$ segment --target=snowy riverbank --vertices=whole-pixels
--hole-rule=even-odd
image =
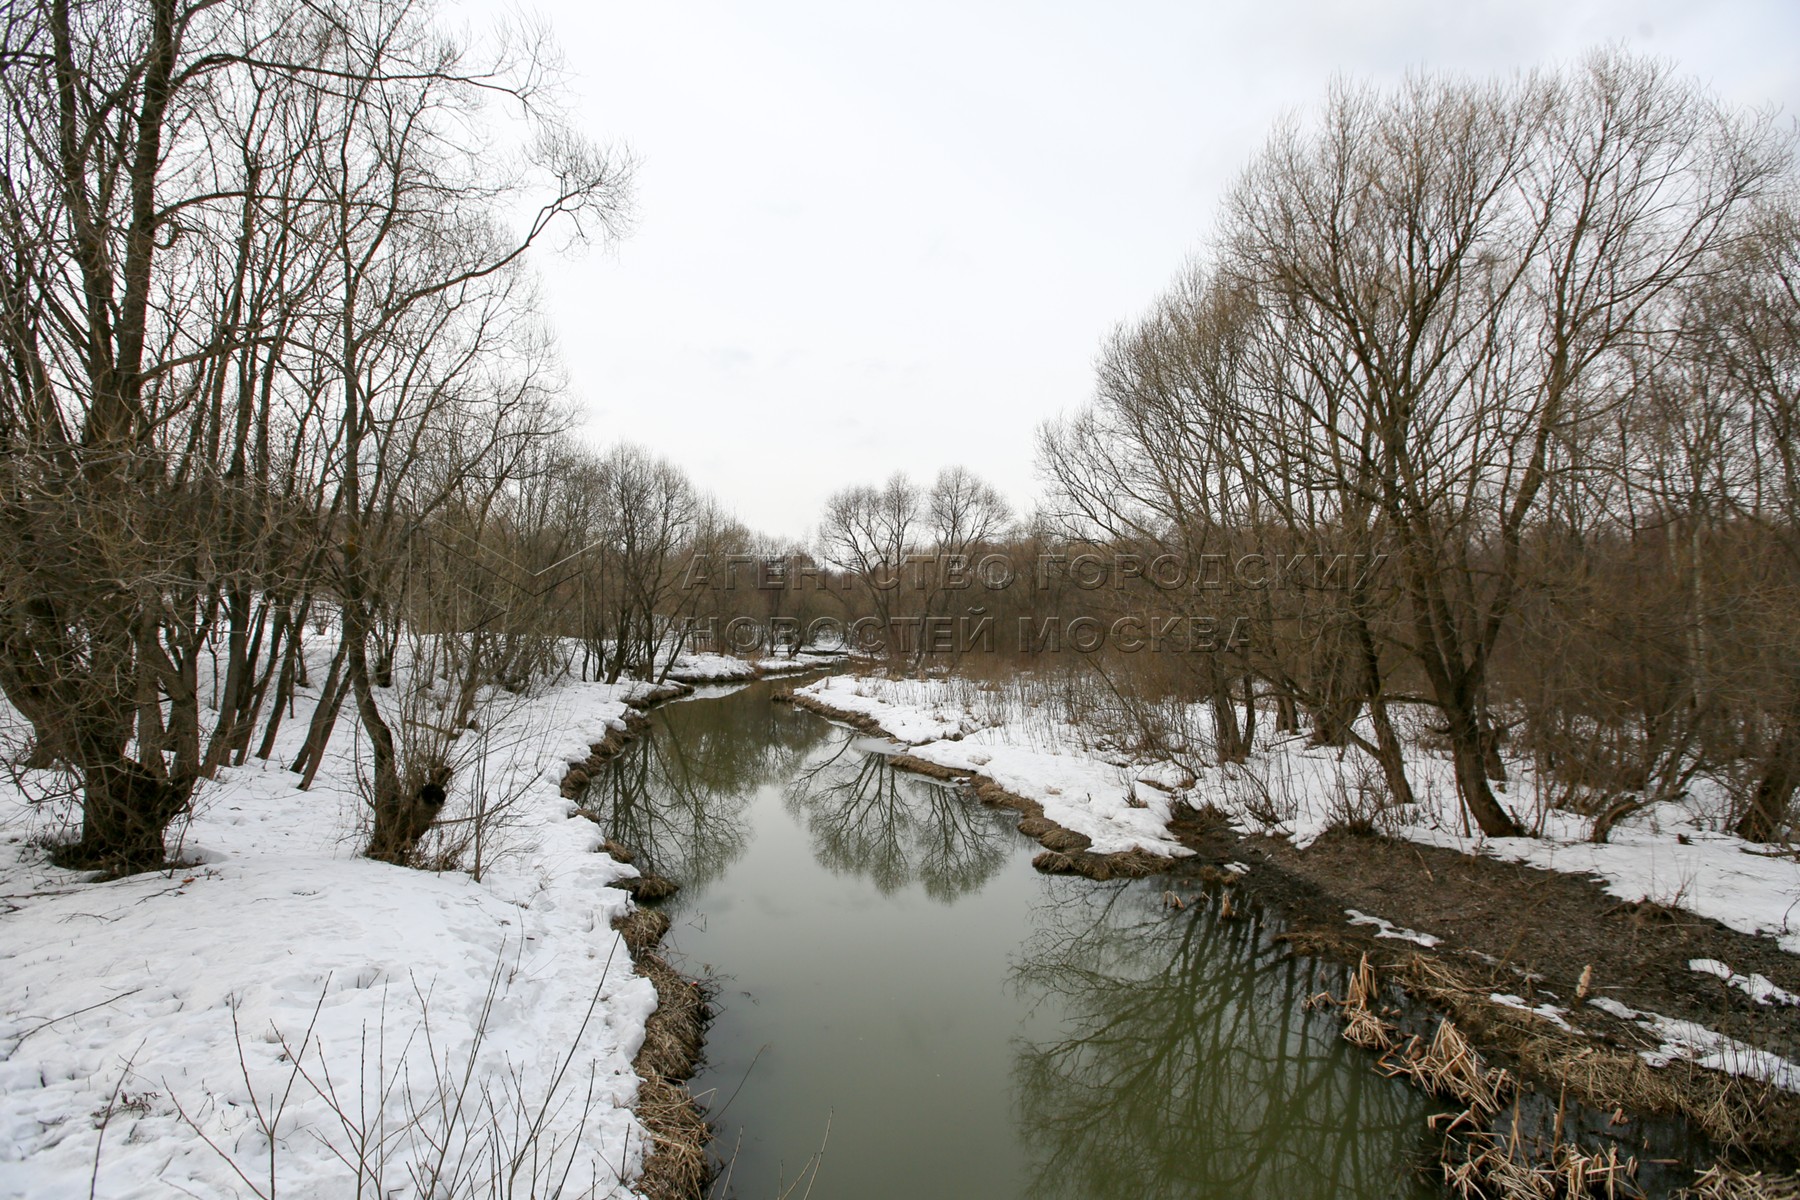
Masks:
[[[1301,736],[1264,737],[1244,764],[1205,762],[1211,716],[1202,705],[1123,720],[1100,699],[1023,677],[1000,685],[947,676],[921,680],[836,676],[799,688],[798,702],[908,743],[907,762],[970,777],[1042,805],[1045,818],[1091,839],[1097,854],[1144,850],[1167,859],[1218,848],[1170,828],[1178,816],[1209,811],[1242,838],[1234,852],[1257,862],[1253,892],[1284,904],[1300,899],[1316,945],[1342,945],[1351,960],[1370,940],[1344,934],[1362,925],[1435,957],[1476,988],[1457,1005],[1464,1019],[1477,1007],[1518,1009],[1570,1036],[1575,1061],[1601,1038],[1656,1069],[1674,1062],[1800,1093],[1800,1066],[1754,1043],[1788,1044],[1788,992],[1744,965],[1753,960],[1793,978],[1786,954],[1800,950],[1800,864],[1721,832],[1709,820],[1705,792],[1637,814],[1615,825],[1609,843],[1588,842],[1588,819],[1531,802],[1539,793],[1521,764],[1513,764],[1508,804],[1537,836],[1486,840],[1461,832],[1450,763],[1416,736],[1408,745],[1407,769],[1420,802],[1403,809],[1382,806],[1358,751],[1315,746]],[[1589,898],[1588,877],[1630,907],[1643,902],[1713,918],[1729,930],[1709,936],[1697,925],[1656,949],[1678,975],[1623,985],[1636,951],[1574,946],[1621,916]],[[1574,876],[1555,898],[1505,893],[1504,872],[1479,871],[1443,897],[1427,884],[1432,871],[1408,843],[1478,866],[1520,863]],[[1464,926],[1474,890],[1499,902],[1523,923],[1494,919],[1478,932]],[[1373,827],[1387,839],[1334,839],[1320,862],[1304,850],[1332,830]],[[1515,1050],[1509,1039],[1541,1036],[1542,1028],[1494,1033],[1509,1022],[1477,1017],[1492,1044]],[[1750,998],[1746,1012],[1694,983],[1711,975]],[[1564,954],[1544,955],[1543,920],[1569,922]],[[1680,1085],[1701,1109],[1719,1087],[1689,1078]],[[1618,1004],[1620,994],[1683,1013],[1681,1020]],[[1413,912],[1436,915],[1418,929],[1400,929],[1385,918]],[[1525,946],[1538,969],[1566,977],[1555,980],[1509,960]],[[1245,865],[1227,858],[1208,870],[1241,880]],[[1596,968],[1606,995],[1581,1004]],[[1749,1044],[1717,1031],[1715,1020],[1756,1040]],[[1562,1066],[1545,1067],[1551,1086],[1562,1081]],[[1689,938],[1708,949],[1698,955],[1682,952]],[[1530,1003],[1513,994],[1521,971]],[[1352,904],[1394,906],[1372,915]],[[1505,987],[1475,986],[1492,973]]]
[[[99,883],[50,865],[39,843],[69,817],[66,805],[29,803],[15,784],[0,789],[0,1197],[99,1197],[428,1195],[430,1181],[484,1178],[495,1160],[540,1181],[567,1177],[566,1196],[625,1197],[644,1160],[645,1131],[631,1110],[639,1082],[631,1067],[657,996],[611,926],[632,904],[611,882],[637,873],[598,850],[599,835],[557,791],[568,762],[583,758],[647,696],[644,685],[561,681],[528,698],[499,694],[482,705],[483,789],[505,812],[493,825],[481,875],[399,868],[360,857],[359,747],[346,713],[309,792],[289,770],[317,694],[304,692],[270,759],[225,769],[198,791],[192,820],[169,841],[185,867]],[[27,791],[54,782],[26,776]]]
[[[909,756],[957,771],[982,774],[1007,790],[1041,802],[1051,820],[1094,838],[1101,853],[1135,846],[1165,854],[1174,841],[1167,828],[1174,801],[1222,809],[1242,832],[1280,835],[1303,847],[1331,828],[1367,818],[1389,836],[1603,880],[1608,891],[1627,902],[1647,900],[1714,919],[1739,932],[1769,935],[1790,953],[1800,953],[1800,862],[1717,829],[1717,801],[1700,785],[1680,801],[1657,805],[1619,821],[1604,844],[1589,841],[1590,819],[1537,803],[1538,792],[1527,765],[1509,762],[1510,790],[1500,798],[1536,836],[1491,839],[1463,832],[1449,758],[1410,741],[1406,764],[1418,804],[1376,811],[1367,798],[1372,771],[1357,751],[1312,745],[1303,735],[1264,736],[1246,763],[1221,767],[1202,761],[1200,754],[1171,757],[1128,752],[1090,727],[1069,721],[1046,696],[1028,697],[1019,685],[982,685],[961,678],[889,679],[872,676],[833,676],[799,690],[835,711],[864,718],[909,747]],[[1197,704],[1178,716],[1187,737],[1200,746],[1210,742],[1210,714]]]

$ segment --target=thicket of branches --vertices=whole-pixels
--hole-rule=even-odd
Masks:
[[[1761,841],[1783,834],[1800,767],[1800,513],[1795,438],[1800,402],[1800,232],[1790,134],[1766,114],[1733,111],[1657,62],[1601,51],[1572,67],[1501,82],[1423,75],[1390,92],[1341,83],[1316,113],[1281,126],[1235,187],[1213,243],[1145,317],[1117,331],[1102,355],[1095,401],[1041,431],[1040,464],[1050,483],[1049,525],[1066,540],[1200,564],[1257,564],[1222,588],[1132,589],[1116,602],[1244,622],[1244,644],[1193,662],[1187,686],[1231,706],[1273,696],[1284,725],[1306,714],[1319,741],[1360,743],[1380,764],[1394,801],[1411,797],[1390,706],[1419,701],[1435,714],[1467,813],[1490,836],[1519,832],[1493,791],[1509,735],[1577,802],[1604,811],[1676,794],[1703,770],[1734,789],[1738,832]],[[1279,556],[1379,564],[1284,586],[1257,586]],[[1227,758],[1244,749],[1233,725],[1218,747]]]
[[[480,44],[445,33],[421,0],[25,0],[0,18],[0,675],[0,686],[33,730],[32,764],[66,771],[81,802],[81,839],[60,852],[68,863],[126,871],[162,862],[167,826],[219,765],[270,753],[296,687],[316,684],[321,698],[294,768],[310,783],[341,710],[353,710],[367,739],[373,854],[401,861],[438,810],[449,782],[439,743],[467,721],[477,691],[557,667],[557,637],[584,638],[606,677],[654,658],[681,556],[709,535],[741,538],[679,472],[630,447],[596,455],[562,437],[561,381],[524,261],[533,246],[614,236],[625,222],[631,162],[572,130],[558,105],[554,52],[529,28]],[[414,704],[387,697],[399,655],[441,699],[421,734]],[[307,638],[337,645],[324,679],[308,679]]]
[[[962,653],[971,628],[1007,662],[1060,654],[1102,668],[1116,686],[1209,704],[1211,750],[1224,762],[1246,757],[1265,708],[1278,729],[1366,752],[1392,804],[1413,800],[1401,711],[1432,714],[1426,734],[1448,750],[1466,813],[1489,836],[1521,832],[1496,796],[1509,740],[1567,805],[1593,813],[1597,837],[1631,809],[1676,795],[1705,773],[1734,799],[1728,823],[1754,841],[1785,837],[1800,773],[1800,450],[1800,209],[1791,130],[1766,113],[1735,111],[1658,62],[1602,50],[1571,66],[1498,82],[1419,74],[1394,90],[1339,83],[1316,112],[1281,125],[1230,192],[1216,236],[1145,316],[1116,330],[1101,353],[1094,401],[1039,431],[1044,506],[1023,528],[995,501],[960,529],[929,518],[930,494],[902,478],[837,494],[824,510],[818,553],[835,571],[823,589],[902,667],[942,666]],[[1155,627],[1204,632],[1167,653],[1140,653]],[[991,553],[996,572],[947,588],[944,580]]]
[[[815,559],[744,530],[672,466],[632,446],[596,453],[564,437],[561,381],[524,258],[545,241],[609,238],[625,223],[630,162],[572,131],[557,104],[554,54],[527,29],[483,47],[444,34],[422,0],[30,0],[0,17],[0,689],[32,726],[32,764],[66,771],[81,801],[82,829],[65,862],[126,870],[162,862],[166,828],[218,766],[272,753],[298,687],[320,695],[293,766],[309,784],[345,710],[366,735],[373,854],[402,862],[444,805],[454,740],[484,693],[565,669],[609,680],[664,673],[693,621],[870,619],[897,664],[959,657],[972,620],[997,649],[1028,649],[1026,630],[1074,610],[1194,618],[1249,634],[1203,654],[1135,657],[1141,680],[1211,704],[1219,757],[1248,754],[1263,702],[1278,726],[1367,751],[1397,802],[1410,798],[1396,704],[1434,711],[1469,815],[1490,835],[1516,831],[1493,792],[1509,737],[1577,802],[1609,814],[1678,791],[1704,770],[1732,788],[1740,833],[1781,837],[1800,776],[1800,456],[1800,221],[1789,135],[1766,115],[1733,111],[1659,64],[1614,52],[1504,83],[1420,76],[1393,92],[1340,84],[1316,114],[1281,127],[1232,192],[1212,249],[1103,351],[1095,401],[1040,433],[1047,505],[1024,533],[994,490],[966,470],[839,492],[824,511]],[[1172,561],[1189,582],[1251,558],[1282,583],[1168,588],[1131,574],[1095,590],[1040,567],[1084,553]],[[816,573],[810,586],[768,588],[718,568],[742,560]],[[1380,566],[1289,577],[1272,565],[1295,557]],[[970,574],[993,551],[1019,572],[1004,588]]]

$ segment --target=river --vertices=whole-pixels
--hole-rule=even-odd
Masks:
[[[718,988],[704,1071],[692,1083],[718,1133],[712,1150],[726,1166],[714,1196],[1077,1198],[1420,1198],[1443,1194],[1423,1182],[1431,1101],[1373,1070],[1369,1056],[1342,1041],[1334,1014],[1306,1007],[1307,996],[1345,987],[1340,969],[1286,952],[1262,914],[1227,915],[1188,886],[1171,905],[1162,879],[1107,883],[1035,873],[1016,815],[887,765],[894,746],[772,700],[770,682],[712,690],[653,712],[644,734],[595,777],[586,800],[607,835],[637,850],[639,866],[681,881],[684,890],[662,905],[674,920],[665,949]]]

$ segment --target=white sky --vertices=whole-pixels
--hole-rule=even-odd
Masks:
[[[596,137],[628,146],[640,160],[634,232],[612,250],[537,262],[589,440],[633,439],[676,461],[754,528],[795,538],[808,534],[828,493],[903,469],[922,479],[961,461],[1026,507],[1036,490],[1032,441],[1038,423],[1087,399],[1095,350],[1111,325],[1140,311],[1208,236],[1219,199],[1281,113],[1316,103],[1334,73],[1388,81],[1419,65],[1490,74],[1572,57],[1591,45],[1613,41],[1675,60],[1730,100],[1800,111],[1800,3],[1459,2],[1025,3],[661,0],[538,0],[566,55],[583,127]]]

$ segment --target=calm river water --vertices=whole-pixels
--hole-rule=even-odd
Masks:
[[[711,975],[719,988],[704,1072],[692,1082],[719,1132],[713,1148],[730,1173],[715,1196],[836,1198],[1380,1198],[1440,1196],[1418,1180],[1430,1103],[1405,1085],[1376,1074],[1365,1054],[1343,1042],[1334,1016],[1305,1009],[1308,994],[1344,988],[1339,973],[1273,947],[1259,917],[1222,918],[1203,898],[1180,911],[1163,904],[1163,880],[1103,884],[1035,873],[1015,816],[888,766],[890,746],[770,699],[772,684],[758,683],[721,696],[716,691],[655,711],[646,734],[596,777],[588,798],[609,835],[638,850],[640,865],[683,882],[684,890],[663,906],[675,920],[666,947],[689,972]]]

